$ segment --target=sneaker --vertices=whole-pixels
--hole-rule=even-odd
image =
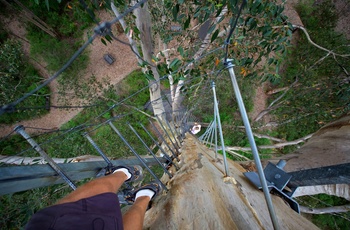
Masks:
[[[127,169],[131,175],[131,177],[127,180],[124,182],[139,181],[143,178],[142,167],[138,165],[133,165],[131,166],[114,166],[106,169],[105,175],[109,175],[113,173],[114,173],[114,171],[118,169],[123,168]]]
[[[151,201],[162,191],[162,187],[158,183],[153,181],[148,184],[145,185],[131,192],[127,195],[125,199],[129,202],[132,203],[136,200],[135,199],[137,192],[138,192],[144,189],[149,189],[153,191],[154,193],[155,194],[151,197]]]

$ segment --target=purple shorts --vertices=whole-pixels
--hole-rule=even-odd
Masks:
[[[104,193],[95,196],[73,202],[51,206],[41,210],[32,216],[26,227],[27,230],[54,230],[69,229],[80,230],[78,229],[87,230],[123,230],[123,225],[121,211],[117,194],[113,193]]]

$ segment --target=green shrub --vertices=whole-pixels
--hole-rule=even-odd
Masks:
[[[13,40],[6,40],[0,47],[0,65],[1,69],[0,88],[0,104],[8,104],[16,100],[26,93],[36,88],[41,83],[42,79],[36,70],[28,62],[23,56],[21,44]],[[49,93],[49,87],[44,87],[36,93],[17,105],[17,110],[4,114],[0,118],[0,123],[12,123],[20,120],[29,119],[46,113],[46,109],[24,109],[22,108],[35,107],[45,107],[46,97]]]

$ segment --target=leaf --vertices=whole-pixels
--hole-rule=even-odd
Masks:
[[[211,38],[211,43],[216,39],[219,33],[219,29],[217,29],[213,34]]]
[[[172,68],[181,62],[178,58],[177,58],[176,58],[170,63],[169,68],[174,69]]]
[[[130,27],[126,27],[124,33],[127,34],[129,33],[130,29]]]
[[[212,25],[208,30],[207,34],[211,34],[214,30],[216,27],[216,25]]]
[[[217,4],[216,7],[220,8],[218,9],[215,17],[218,17],[222,11],[223,9],[223,5],[221,4]]]
[[[112,38],[110,35],[106,35],[105,38],[107,41],[111,43],[113,39]]]
[[[149,73],[145,73],[145,75],[147,79],[147,80],[152,81],[156,80],[155,79],[153,75]]]
[[[107,44],[105,40],[106,39],[101,38],[101,42],[106,46],[107,46]]]
[[[45,3],[47,7],[47,8],[49,12],[49,0],[45,0]]]
[[[176,20],[181,21],[181,19],[183,19],[186,15],[185,14],[181,14],[178,18],[178,19]]]
[[[253,18],[251,19],[253,19],[250,24],[250,26],[248,30],[249,31],[256,27],[257,25],[257,23],[255,19]]]
[[[177,50],[183,58],[184,55],[184,48],[183,50],[182,46],[179,46]]]
[[[152,62],[159,62],[159,60],[156,56],[152,55]]]
[[[272,29],[270,30],[265,30],[267,31],[263,32],[263,36],[266,37],[267,37],[272,33]]]
[[[179,10],[179,4],[177,4],[173,7],[172,11],[173,17],[175,21],[177,21],[177,17]]]
[[[190,14],[184,24],[184,30],[186,30],[189,26],[191,19],[191,17]]]

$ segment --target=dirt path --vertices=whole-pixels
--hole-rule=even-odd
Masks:
[[[89,63],[81,78],[81,82],[87,81],[93,74],[98,82],[102,83],[103,87],[108,87],[103,81],[107,78],[112,85],[116,84],[131,72],[137,68],[136,56],[131,52],[129,47],[114,41],[106,46],[97,38],[88,48],[87,50],[89,54]],[[49,113],[39,118],[33,119],[34,120],[20,121],[11,125],[0,125],[0,137],[5,136],[13,131],[13,128],[18,125],[23,125],[29,127],[34,127],[46,129],[56,129],[76,116],[82,109],[51,109]],[[22,43],[25,54],[29,56],[30,48],[29,42],[25,39],[26,33],[25,29],[17,18],[11,18],[5,21],[11,31]],[[53,105],[61,105],[59,101],[58,82],[54,80],[49,86],[51,90],[51,99],[50,103]],[[45,67],[45,63],[31,60],[32,63],[42,76],[46,77],[50,76]],[[113,17],[107,11],[99,11],[98,18],[102,21],[110,20]],[[111,54],[116,60],[111,66],[103,59],[103,55],[107,53]],[[71,101],[80,101],[76,98],[65,98],[65,100],[70,102],[70,104],[76,104]],[[123,34],[117,37],[124,41],[128,41]],[[26,129],[28,133],[38,130],[30,129]]]

